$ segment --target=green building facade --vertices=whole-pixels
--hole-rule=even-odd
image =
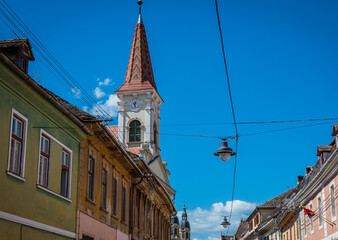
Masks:
[[[34,59],[28,39],[17,39],[0,41],[0,187],[0,238],[9,240],[30,239],[74,239],[76,235],[78,166],[80,158],[80,144],[89,132],[74,115],[47,90],[38,85],[27,75],[28,61]]]

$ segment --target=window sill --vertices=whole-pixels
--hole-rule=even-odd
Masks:
[[[331,220],[332,222],[337,220],[337,219],[336,215],[335,217],[331,217]]]
[[[113,218],[117,220],[120,219],[117,217],[119,216],[112,213],[111,216]]]
[[[72,202],[72,200],[63,196],[48,189],[38,184],[37,183],[37,188],[38,188],[47,192],[64,200],[70,202]]]
[[[109,214],[109,212],[107,211],[108,210],[102,207],[100,207],[100,211],[104,212],[105,214]]]
[[[96,202],[95,201],[90,199],[91,198],[86,197],[86,201],[92,204],[92,205],[96,205]]]
[[[18,179],[24,182],[25,182],[25,178],[24,178],[21,176],[17,175],[17,174],[12,172],[8,170],[6,171],[7,175],[11,175],[10,176]]]

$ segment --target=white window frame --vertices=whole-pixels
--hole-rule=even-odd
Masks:
[[[323,199],[321,195],[321,194],[320,192],[317,196],[317,207],[318,211],[317,209],[318,215],[318,227],[320,231],[323,227]],[[320,210],[322,211],[319,211]]]
[[[305,212],[303,209],[303,221],[304,233],[304,237],[307,238],[307,223],[305,218],[306,218]]]
[[[314,232],[314,222],[313,217],[310,218],[309,216],[310,226],[310,233],[313,234]],[[313,210],[313,202],[311,201],[309,205],[309,208],[312,212]]]
[[[71,198],[71,189],[72,169],[72,161],[73,153],[71,149],[70,149],[58,140],[53,136],[44,130],[42,128],[40,131],[39,151],[38,166],[37,186],[38,188],[46,191],[50,193],[66,200],[70,200]],[[61,193],[57,193],[49,189],[49,185],[47,188],[41,185],[40,186],[39,179],[40,171],[40,167],[41,147],[41,139],[42,135],[43,135],[47,136],[50,140],[50,148],[51,146],[52,141],[53,141],[60,145],[62,148],[68,152],[70,156],[69,157],[69,182],[68,193],[67,197],[61,195]],[[62,168],[62,157],[60,160],[60,165]],[[52,154],[50,151],[50,157],[49,161],[51,158]],[[50,168],[49,166],[49,171],[48,175],[50,175]],[[60,184],[61,182],[61,177],[60,179]]]
[[[10,130],[9,133],[10,133],[9,140],[9,145],[7,173],[9,175],[19,179],[23,181],[25,181],[24,175],[25,171],[26,148],[27,138],[28,119],[16,110],[13,108],[12,107],[11,118]],[[10,170],[11,152],[11,147],[13,120],[14,115],[16,115],[21,119],[24,121],[23,126],[23,142],[22,146],[21,165],[21,174],[19,175]]]
[[[329,193],[330,203],[331,217],[331,221],[335,221],[337,218],[337,209],[336,200],[335,191],[336,191],[335,187],[334,180],[329,184]],[[333,190],[334,197],[334,203],[332,204],[331,192],[331,188],[333,185],[333,187],[334,192]],[[335,207],[335,211],[334,214],[335,214],[333,217],[332,205],[336,206]]]

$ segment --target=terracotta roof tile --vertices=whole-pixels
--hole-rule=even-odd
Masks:
[[[127,148],[126,151],[136,155],[139,156],[140,156],[140,151],[144,149],[142,148]]]
[[[107,126],[107,127],[116,139],[120,139],[118,137],[118,125],[113,125],[111,126]]]
[[[154,89],[157,91],[152,68],[146,34],[144,25],[140,22],[138,22],[135,29],[129,60],[125,78],[123,85],[115,92],[137,90],[150,89]]]

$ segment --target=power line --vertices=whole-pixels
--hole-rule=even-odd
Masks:
[[[57,77],[57,79],[62,81],[71,87],[72,92],[81,93],[80,97],[80,101],[85,105],[87,105],[92,108],[92,111],[96,113],[100,119],[102,115],[106,119],[114,120],[112,118],[85,90],[71,75],[57,60],[47,49],[41,42],[30,30],[27,26],[14,11],[7,3],[5,0],[3,0],[3,4],[1,1],[0,3],[4,10],[6,10],[9,14],[0,9],[0,12],[7,20],[18,32],[22,36],[26,37],[26,34],[22,31],[25,31],[32,41],[32,45],[45,62],[50,69],[55,73],[62,78]],[[11,27],[4,21],[10,29]],[[104,120],[105,124],[108,123]],[[119,132],[116,133],[119,134]]]
[[[283,128],[271,130],[264,131],[258,132],[249,133],[245,134],[240,134],[237,136],[238,138],[242,137],[251,136],[269,133],[284,131],[296,129],[301,128],[309,127],[327,124],[331,124],[337,122],[335,121],[330,121],[332,122],[327,122],[321,123],[311,124],[293,127]],[[224,138],[228,139],[231,138],[235,139],[237,137],[235,136],[229,136],[225,137],[219,136],[215,136],[196,134],[188,134],[170,133],[160,133],[160,135],[176,136],[187,137],[192,137],[209,138],[213,138],[220,139]]]
[[[306,122],[321,121],[327,121],[338,120],[338,118],[320,118],[316,119],[311,119],[291,120],[284,120],[264,121],[256,121],[238,122],[235,124],[239,125],[245,125],[264,124],[269,124],[288,123]],[[161,124],[161,127],[166,126],[166,127],[177,126],[199,126],[222,125],[232,125],[235,123],[227,122],[221,122],[219,123],[189,123],[165,124]]]
[[[232,96],[231,91],[230,83],[227,65],[225,53],[224,48],[223,38],[222,33],[220,19],[219,15],[218,8],[217,0],[215,0],[216,14],[217,14],[218,24],[219,28],[222,51],[224,63],[226,74],[227,81],[228,85],[228,89],[231,106],[233,118],[234,125],[236,133],[236,146],[235,150],[236,154],[235,156],[234,175],[233,181],[232,200],[231,204],[230,215],[229,220],[231,220],[232,213],[233,207],[233,203],[235,190],[236,170],[237,163],[238,149],[238,131],[236,122],[235,113],[234,109]]]

